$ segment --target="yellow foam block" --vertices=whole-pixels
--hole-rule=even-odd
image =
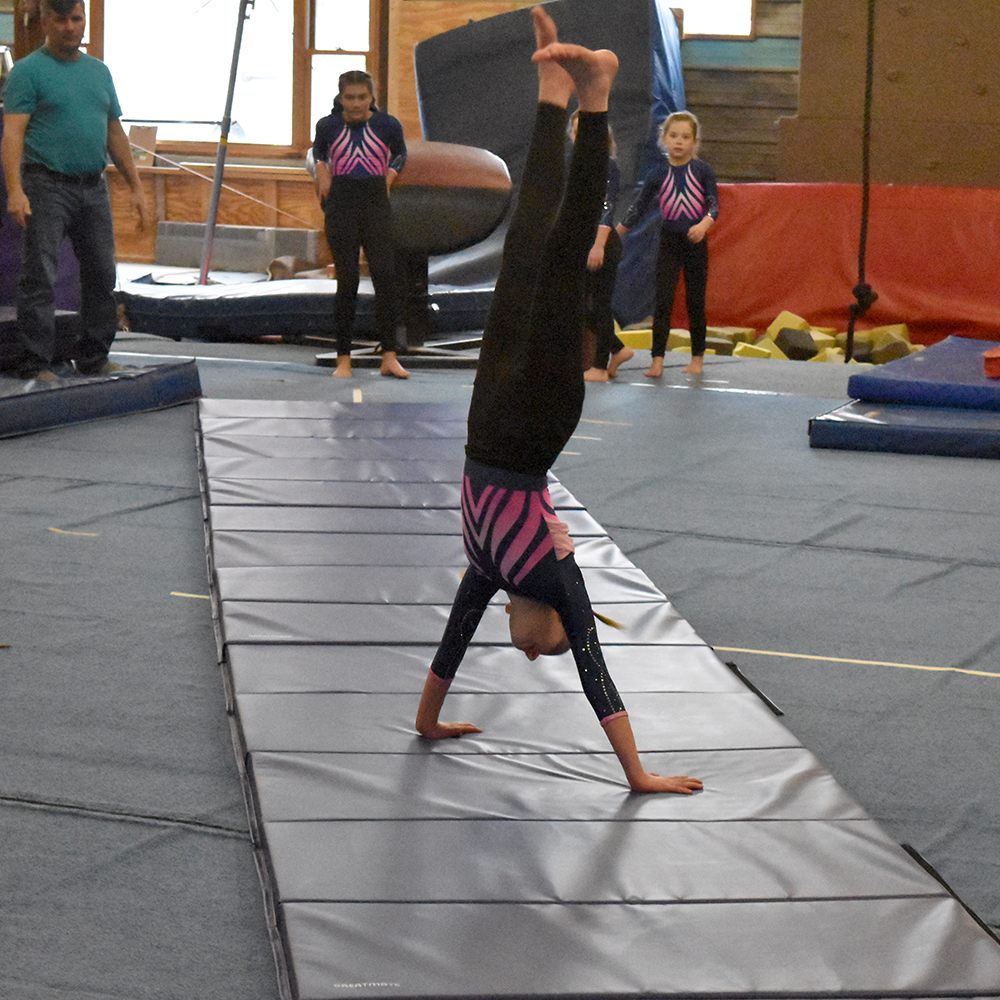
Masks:
[[[668,351],[673,351],[679,348],[690,350],[691,342],[691,337],[689,331],[685,329],[672,328],[669,333],[666,346]]]
[[[822,362],[833,363],[831,362],[843,363],[845,355],[843,350],[838,347],[828,346],[819,351],[813,358],[809,359],[810,362]]]
[[[836,339],[833,333],[815,328],[810,328],[809,332],[818,350],[822,350],[835,347],[836,343]]]
[[[802,330],[808,330],[811,326],[805,319],[788,311],[782,311],[775,319],[766,330],[765,335],[769,339],[773,340],[783,328],[790,328]]]
[[[766,336],[756,342],[755,346],[768,350],[770,358],[777,360],[788,360],[788,356],[783,352],[773,340]]]
[[[691,351],[689,347],[674,347],[669,350],[669,353],[687,354]],[[716,355],[717,351],[711,348],[706,348],[704,352],[705,355]]]
[[[916,353],[924,350],[926,345],[920,344],[914,344],[910,343],[909,346],[909,353]]]
[[[627,346],[633,349],[644,350],[650,350],[652,342],[652,333],[651,329],[631,329],[620,332],[618,335],[622,342]]]
[[[771,354],[770,350],[752,343],[741,342],[734,345],[733,356],[737,357],[760,358],[770,358]]]
[[[872,338],[873,346],[877,347],[884,343],[891,341],[901,341],[909,343],[909,334],[907,324],[893,324],[874,328],[868,331]]]
[[[854,345],[865,344],[871,346],[873,339],[871,330],[854,330]],[[846,347],[847,333],[846,332],[839,332],[834,336],[837,346]]]
[[[726,340],[734,344],[742,342],[748,343],[752,343],[756,336],[756,332],[753,328],[737,327],[719,327],[709,326],[707,329],[708,336],[715,337]]]

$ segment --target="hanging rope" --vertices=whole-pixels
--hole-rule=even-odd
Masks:
[[[868,0],[868,10],[865,95],[864,102],[862,148],[862,205],[859,247],[858,281],[852,292],[856,300],[850,307],[845,352],[845,364],[853,358],[855,322],[857,318],[865,313],[878,298],[877,294],[865,280],[865,266],[870,194],[870,158],[874,49],[875,0]]]

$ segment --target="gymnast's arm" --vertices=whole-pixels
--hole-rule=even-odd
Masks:
[[[640,222],[646,214],[665,178],[666,174],[663,164],[659,164],[646,179],[643,183],[635,199],[616,228],[619,235],[624,236],[626,232]]]
[[[416,718],[416,729],[424,737],[430,739],[442,739],[483,731],[470,723],[449,723],[439,721],[439,714],[450,685],[487,606],[499,587],[471,567],[465,573],[458,589],[444,634],[426,680]]]
[[[331,172],[328,163],[332,136],[330,120],[335,116],[331,115],[320,120],[317,124],[317,129],[313,147],[313,155],[315,171],[314,184],[317,196],[321,203],[329,193],[332,181]]]
[[[386,179],[387,189],[391,189],[398,175],[403,169],[407,156],[407,149],[401,123],[392,116],[386,116],[390,119],[387,140],[390,151],[390,158],[386,171]]]
[[[701,780],[683,776],[662,776],[645,770],[640,760],[629,718],[605,663],[598,639],[592,610],[583,577],[571,556],[558,561],[558,571],[564,582],[564,599],[556,609],[567,633],[585,694],[594,709],[623,769],[631,790],[635,792],[668,792],[687,794],[702,788]]]

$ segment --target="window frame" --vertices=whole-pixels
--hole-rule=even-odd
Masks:
[[[750,0],[750,31],[746,34],[687,33],[683,28],[683,16],[681,20],[681,39],[733,41],[754,41],[756,37],[756,26],[757,0]]]
[[[227,149],[232,156],[276,160],[300,158],[312,143],[311,98],[311,62],[314,55],[330,54],[330,50],[313,47],[316,4],[323,0],[293,0],[292,80],[291,113],[291,145],[254,144],[230,142]],[[337,53],[365,55],[368,71],[376,81],[380,103],[384,106],[387,96],[387,31],[390,0],[368,0],[370,8],[369,48],[367,52],[332,50]],[[98,58],[104,56],[104,0],[88,0],[88,52]],[[172,140],[157,142],[157,150],[167,156],[213,156],[219,146],[213,142]],[[251,8],[248,16],[254,16]]]

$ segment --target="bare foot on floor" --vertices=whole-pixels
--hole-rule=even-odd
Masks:
[[[652,359],[650,368],[646,370],[645,374],[647,377],[656,378],[661,377],[663,372],[663,357],[653,357]]]
[[[333,375],[340,378],[352,378],[351,359],[348,354],[347,356],[338,356],[337,365]]]
[[[585,382],[605,382],[609,381],[609,370],[595,367],[590,367],[584,373],[584,378]]]
[[[612,354],[608,367],[607,373],[610,378],[616,377],[619,366],[624,363],[632,359],[634,355],[634,350],[627,346],[623,346],[620,350]]]
[[[695,375],[702,375],[704,362],[703,356],[693,356],[690,364],[682,371],[686,374]]]
[[[591,50],[582,46],[558,42],[555,24],[542,8],[537,6],[531,10],[536,36],[537,49],[532,59],[539,67],[540,74],[547,71],[544,64],[553,63],[561,66],[571,79],[578,99],[580,110],[586,112],[606,112],[609,93],[618,69],[618,58],[609,50]]]
[[[408,378],[410,374],[399,362],[395,352],[385,352],[380,367],[380,374],[384,376],[390,376],[402,379]]]

